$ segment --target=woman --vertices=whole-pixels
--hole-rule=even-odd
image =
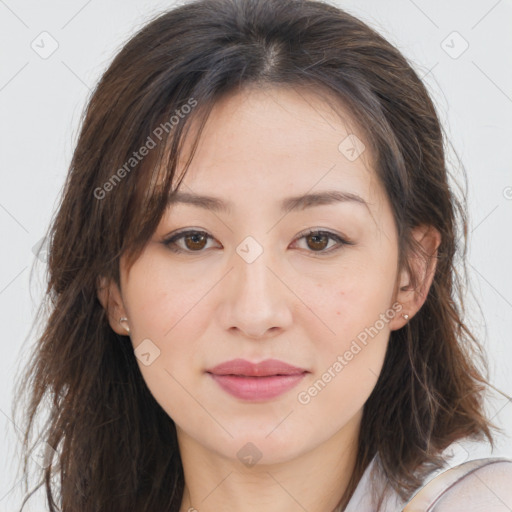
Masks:
[[[371,28],[345,12],[322,2],[284,0],[197,0],[171,10],[149,23],[126,44],[103,76],[88,105],[60,207],[50,231],[48,300],[52,309],[21,388],[30,392],[25,444],[40,402],[49,395],[54,406],[42,438],[50,448],[44,474],[50,510],[72,511],[349,511],[399,511],[437,471],[447,466],[446,451],[459,439],[493,439],[491,422],[485,417],[482,393],[487,383],[474,358],[481,346],[464,323],[454,260],[466,223],[465,211],[448,186],[442,129],[426,88],[403,56]],[[454,498],[463,511],[482,503],[491,511],[510,501],[511,461],[496,461],[493,472],[483,465],[443,496],[435,510],[453,510]],[[476,488],[475,478],[488,489],[492,478],[491,493]]]

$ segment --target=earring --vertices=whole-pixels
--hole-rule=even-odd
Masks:
[[[406,320],[410,319],[409,318],[409,315],[407,314],[402,314],[403,318]]]
[[[124,327],[128,334],[130,333],[130,329],[129,326],[125,326],[121,323],[123,322],[127,322],[128,320],[129,319],[125,317],[121,317],[119,320],[119,323]]]

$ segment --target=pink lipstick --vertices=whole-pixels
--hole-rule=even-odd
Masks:
[[[295,387],[309,371],[302,368],[296,367],[275,359],[268,359],[259,363],[252,363],[243,359],[235,359],[218,365],[207,371],[223,390],[239,399],[251,401],[264,401],[278,396]]]

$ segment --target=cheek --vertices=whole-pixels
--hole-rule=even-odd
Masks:
[[[164,258],[154,257],[145,261],[141,260],[135,264],[130,274],[130,280],[126,289],[126,298],[125,303],[127,311],[134,324],[132,339],[136,342],[146,337],[153,338],[167,344],[175,338],[175,334],[186,324],[188,328],[195,323],[190,320],[196,316],[202,301],[214,283],[202,276],[194,276],[174,271],[169,266],[169,261]]]
[[[190,377],[195,364],[194,355],[197,351],[195,341],[200,338],[201,325],[198,316],[201,304],[201,298],[206,292],[200,284],[191,282],[183,283],[181,277],[170,272],[167,266],[153,264],[144,267],[140,266],[132,271],[127,289],[127,312],[133,324],[131,340],[142,376],[152,396],[173,420],[180,424],[194,406],[186,389],[191,389]]]
[[[378,289],[366,273],[355,273],[345,278],[340,277],[337,285],[321,283],[314,287],[315,294],[310,294],[310,300],[318,305],[323,324],[327,324],[329,331],[318,322],[307,327],[310,331],[308,337],[313,343],[312,350],[316,355],[314,373],[298,391],[297,400],[306,415],[311,418],[325,416],[325,411],[329,410],[333,411],[332,422],[346,421],[362,407],[370,395],[376,384],[383,365],[389,338],[389,319],[385,314],[390,311],[395,314],[390,308],[388,282],[382,289]]]
[[[330,273],[329,277],[317,281],[314,286],[305,286],[301,292],[307,298],[306,302],[335,333],[335,338],[351,336],[357,331],[374,323],[381,313],[385,313],[390,307],[393,293],[395,276],[393,265],[375,264],[372,259],[362,255],[358,262]]]
[[[331,392],[325,393],[324,399],[335,399],[336,393],[340,393],[347,398],[352,395],[356,400],[361,393],[365,396],[375,384],[383,364],[390,332],[389,323],[396,313],[392,306],[396,264],[394,251],[389,247],[366,251],[361,251],[343,266],[331,272],[328,278],[318,279],[314,286],[309,287],[307,303],[321,320],[307,325],[310,332],[308,337],[316,343],[314,349],[317,356],[316,370],[320,376],[326,372],[332,372],[325,376],[326,380],[332,379]]]
[[[145,366],[143,358],[137,357],[137,361],[146,383],[158,401],[172,395],[179,403],[183,390],[179,384],[190,378],[191,370],[198,367],[197,356],[199,350],[197,343],[202,337],[208,318],[204,308],[208,305],[207,296],[215,283],[214,276],[210,279],[200,275],[196,277],[170,270],[168,258],[157,256],[140,258],[132,268],[125,290],[124,299],[128,316],[132,322],[131,339],[136,355],[147,349],[151,355],[151,364]]]

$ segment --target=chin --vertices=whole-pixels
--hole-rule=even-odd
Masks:
[[[249,468],[255,464],[262,465],[270,465],[284,463],[294,459],[300,455],[305,449],[304,444],[299,435],[297,438],[288,435],[282,436],[278,435],[275,430],[271,435],[267,435],[271,430],[266,431],[246,430],[240,436],[233,432],[233,438],[225,439],[223,444],[217,440],[211,440],[211,448],[224,457],[230,459],[237,459],[243,464]],[[204,444],[210,444],[210,442]]]

